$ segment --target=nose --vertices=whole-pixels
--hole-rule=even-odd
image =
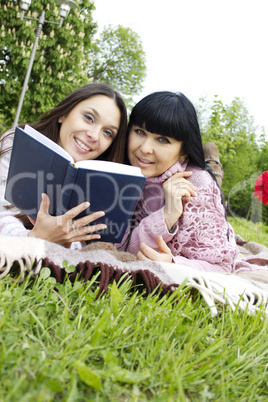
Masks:
[[[94,142],[98,141],[100,134],[101,130],[100,127],[96,126],[92,127],[91,128],[87,130],[87,135],[90,139],[90,140]]]
[[[145,138],[141,145],[140,144],[140,149],[142,153],[147,154],[152,154],[153,152],[153,147],[152,140],[149,138]]]

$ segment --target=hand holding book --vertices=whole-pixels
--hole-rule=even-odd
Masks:
[[[91,225],[95,220],[105,215],[104,211],[98,211],[79,219],[74,222],[74,218],[76,217],[89,207],[89,202],[85,202],[75,207],[68,211],[63,215],[57,216],[51,216],[48,211],[50,202],[49,198],[44,192],[42,195],[42,199],[36,221],[29,217],[30,221],[35,224],[33,228],[27,236],[41,238],[62,245],[65,247],[70,248],[72,242],[81,241],[88,241],[98,239],[100,239],[100,235],[94,232],[101,230],[106,229],[106,224],[97,224]]]

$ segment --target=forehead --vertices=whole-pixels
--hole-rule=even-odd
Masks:
[[[76,106],[84,107],[88,106],[89,107],[96,105],[100,107],[103,106],[110,105],[114,105],[117,107],[115,100],[105,95],[94,95],[82,101],[77,104]]]

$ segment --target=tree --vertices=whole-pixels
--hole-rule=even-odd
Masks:
[[[51,108],[70,92],[87,83],[95,81],[109,83],[121,92],[130,107],[132,96],[140,93],[145,75],[145,56],[139,36],[129,28],[118,27],[114,29],[110,26],[103,31],[99,39],[92,41],[98,25],[93,21],[92,12],[95,8],[91,0],[80,0],[78,8],[72,9],[60,28],[56,25],[46,22],[44,23],[22,108],[20,122],[33,122],[45,111]],[[0,35],[1,39],[0,54],[0,109],[5,121],[3,125],[10,127],[14,120],[35,37],[35,32],[38,22],[26,19],[20,20],[21,13],[18,0],[2,0],[0,11]],[[27,13],[27,17],[38,19],[44,10],[46,20],[59,22],[59,7],[54,0],[35,0],[31,5]]]
[[[268,141],[267,141],[265,132],[263,131],[260,138],[260,152],[257,159],[257,165],[258,169],[262,172],[268,170]]]
[[[256,161],[259,150],[256,133],[258,128],[254,124],[254,119],[249,114],[247,109],[242,100],[235,98],[230,105],[225,105],[216,95],[209,110],[205,99],[201,99],[197,109],[201,114],[200,119],[201,130],[203,139],[203,143],[210,141],[215,142],[218,148],[220,158],[225,174],[222,187],[223,193],[227,199],[231,190],[237,183],[250,177],[257,169]]]
[[[91,51],[91,59],[89,69],[89,75],[93,81],[104,82],[108,83],[119,90],[124,96],[126,102],[129,107],[133,106],[132,96],[140,93],[142,89],[142,83],[146,75],[145,54],[143,50],[141,41],[137,33],[130,29],[120,25],[116,27],[109,25],[102,32],[99,38],[94,41]]]
[[[20,121],[30,122],[36,120],[41,113],[52,107],[65,96],[81,85],[88,82],[87,71],[86,67],[89,63],[89,51],[91,44],[91,39],[96,30],[96,25],[92,19],[92,11],[95,7],[90,0],[81,0],[78,8],[72,9],[60,28],[56,25],[45,22],[40,38],[20,117]],[[35,32],[38,22],[26,19],[20,20],[21,13],[18,0],[2,0],[0,10],[1,32],[0,65],[0,81],[1,85],[0,106],[8,127],[13,122],[35,37]],[[27,14],[28,18],[38,18],[44,10],[46,20],[59,22],[59,7],[54,0],[39,0],[32,3]]]

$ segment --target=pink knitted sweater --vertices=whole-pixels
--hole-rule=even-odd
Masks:
[[[117,249],[127,251],[136,254],[139,249],[139,244],[143,242],[157,250],[156,239],[157,235],[161,235],[171,250],[175,263],[181,263],[200,270],[234,272],[238,250],[235,240],[234,231],[225,218],[224,206],[222,205],[220,191],[216,183],[208,172],[190,165],[186,162],[182,165],[178,162],[159,177],[152,177],[147,179],[141,198],[136,208],[135,225],[128,244],[129,228],[121,243],[116,245]],[[191,197],[190,202],[184,204],[184,211],[174,227],[172,233],[168,231],[164,218],[164,193],[162,183],[175,173],[185,170],[194,172],[189,179],[197,188],[198,197]]]

